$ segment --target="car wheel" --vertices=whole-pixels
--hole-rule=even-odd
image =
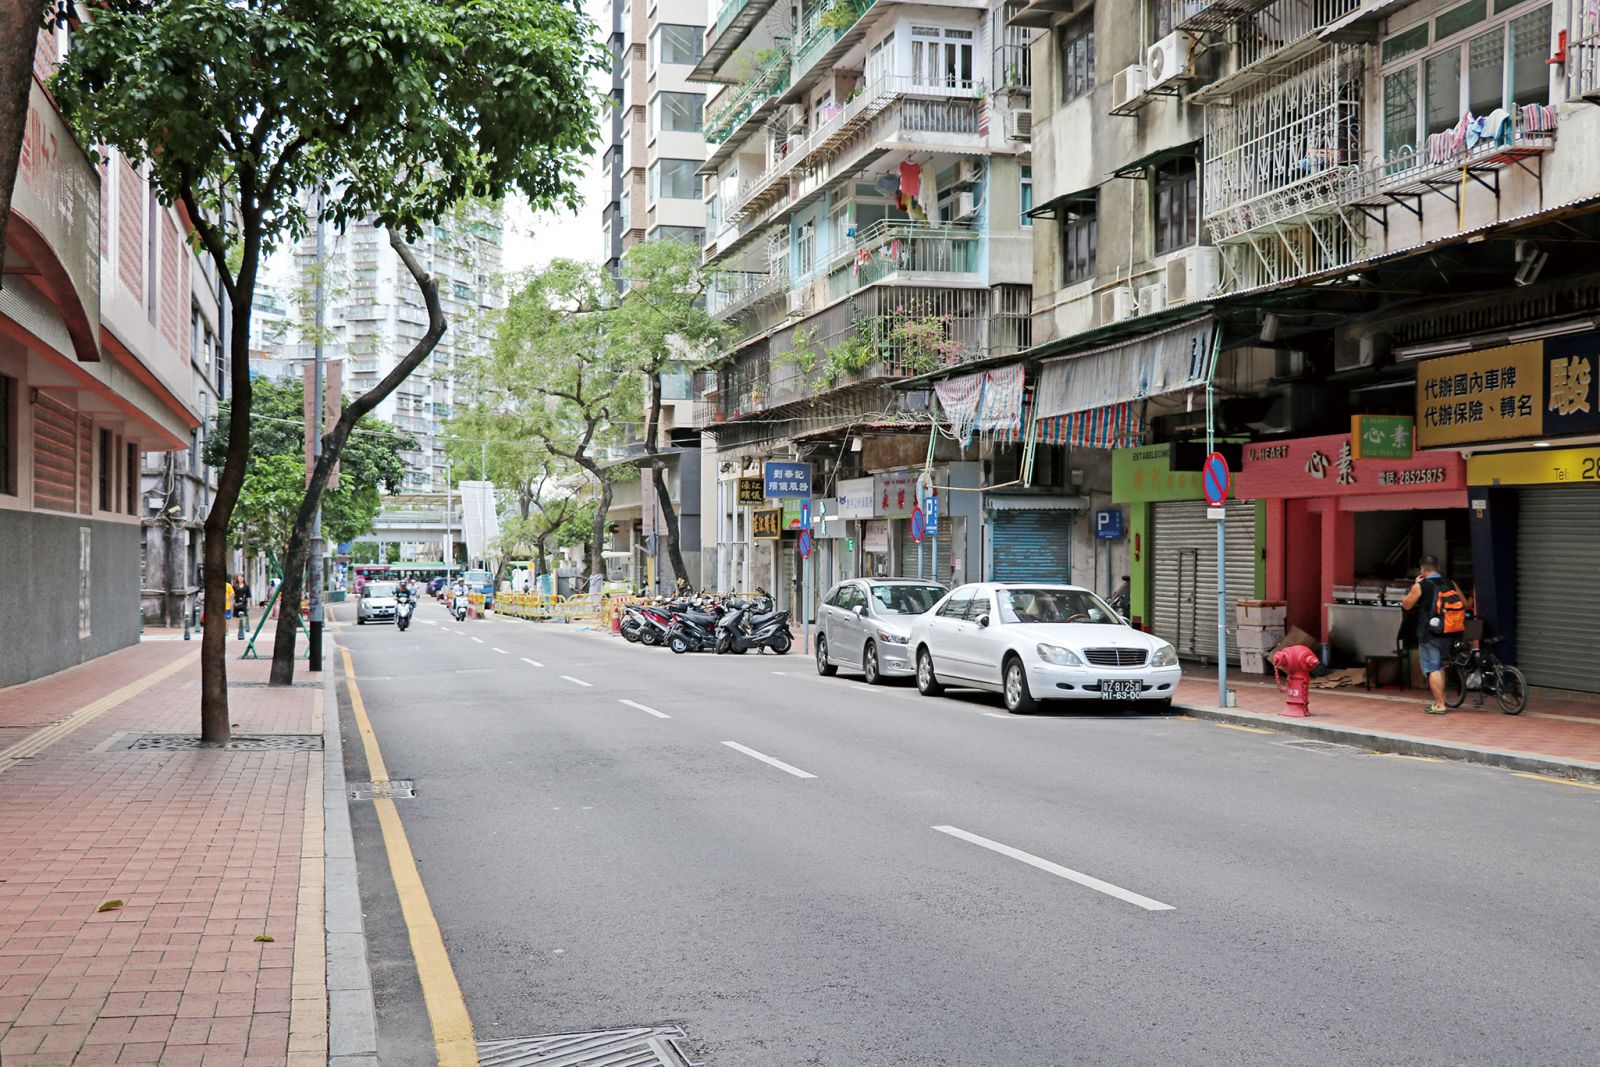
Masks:
[[[825,677],[836,676],[838,667],[828,662],[826,637],[819,635],[817,640],[816,651],[816,663],[818,674]]]
[[[864,679],[868,685],[878,685],[882,680],[875,642],[868,641],[864,647],[862,660]]]
[[[1006,660],[1004,667],[1004,682],[1003,693],[1006,709],[1013,714],[1029,714],[1037,710],[1038,704],[1031,694],[1027,681],[1025,668],[1019,658],[1012,656]]]
[[[358,616],[357,622],[358,626],[360,625],[364,625],[366,621],[364,617]]]
[[[918,650],[916,675],[918,692],[925,696],[937,696],[943,693],[944,688],[938,681],[935,675],[930,652],[924,647]]]

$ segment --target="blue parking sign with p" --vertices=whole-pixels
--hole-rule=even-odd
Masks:
[[[1099,509],[1095,515],[1095,535],[1097,539],[1108,540],[1113,540],[1122,538],[1124,534],[1124,513],[1119,509]]]
[[[939,497],[930,495],[926,500],[924,510],[926,526],[926,533],[930,536],[936,536],[939,532]]]

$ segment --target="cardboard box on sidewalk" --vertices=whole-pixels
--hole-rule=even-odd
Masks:
[[[1268,673],[1270,660],[1265,648],[1248,648],[1240,645],[1240,672],[1246,674],[1263,675]]]
[[[1285,631],[1282,625],[1271,626],[1249,625],[1241,623],[1236,630],[1238,647],[1243,651],[1263,652],[1274,648],[1284,637]]]
[[[1241,600],[1236,603],[1236,622],[1241,628],[1245,626],[1260,627],[1277,627],[1281,630],[1286,625],[1287,613],[1286,602],[1277,600]]]

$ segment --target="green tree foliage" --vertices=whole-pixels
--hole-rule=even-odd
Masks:
[[[255,384],[249,460],[232,531],[233,543],[248,550],[270,549],[282,559],[305,486],[303,405],[304,385],[297,381],[277,383],[258,378]],[[418,449],[417,439],[369,415],[357,423],[342,454],[338,488],[330,488],[322,495],[324,536],[333,542],[352,541],[369,532],[380,505],[381,492],[398,492],[406,472],[402,453]],[[207,465],[219,466],[225,454],[225,429],[231,414],[231,401],[223,400],[202,454]],[[295,490],[291,500],[282,494],[289,485]]]
[[[434,348],[446,327],[435,284],[403,242],[469,195],[498,200],[515,186],[538,208],[577,200],[574,180],[595,133],[597,109],[588,76],[605,62],[590,20],[575,6],[548,0],[103,0],[75,31],[74,47],[51,85],[85,144],[111,144],[148,171],[162,201],[182,203],[231,306],[230,363],[235,392],[226,437],[226,453],[205,529],[206,596],[220,602],[226,567],[226,537],[247,470],[252,405],[248,337],[261,259],[271,248],[306,232],[305,189],[323,189],[332,223],[371,217],[382,226],[424,295],[430,323],[422,338],[378,385],[354,401],[324,439],[323,455],[298,511],[285,563],[285,595],[296,595],[307,553],[305,536],[326,482],[354,423],[397,387]],[[208,626],[202,640],[202,737],[219,742],[229,737],[224,627]],[[281,685],[293,680],[295,625],[287,616],[279,621],[272,680]]]

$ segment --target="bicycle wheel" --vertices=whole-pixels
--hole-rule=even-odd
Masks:
[[[1528,701],[1528,691],[1524,676],[1517,667],[1505,665],[1496,665],[1496,695],[1504,713],[1511,715],[1518,715],[1526,708]]]
[[[1444,695],[1445,705],[1450,708],[1459,708],[1465,699],[1466,691],[1465,679],[1462,666],[1456,662],[1452,661],[1445,664],[1443,669],[1444,679]]]

